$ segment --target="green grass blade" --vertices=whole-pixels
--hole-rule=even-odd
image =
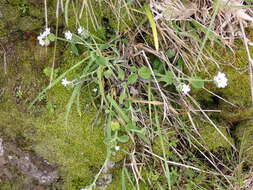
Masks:
[[[206,43],[211,33],[212,28],[214,24],[215,19],[218,13],[219,7],[219,2],[217,2],[216,4],[215,2],[214,12],[213,17],[212,15],[211,21],[208,27],[206,33],[205,31],[205,36],[200,48],[200,51],[198,55],[196,65],[200,59]]]
[[[164,143],[163,135],[161,129],[161,127],[159,121],[158,114],[156,108],[155,109],[155,120],[158,131],[158,133],[160,140],[161,147],[163,154],[163,155],[165,162],[163,164],[165,167],[165,174],[167,179],[167,183],[169,188],[169,190],[173,189],[171,187],[171,177],[170,170],[168,166],[168,163],[165,161],[167,160],[166,155],[166,151]]]
[[[68,124],[68,119],[71,109],[72,106],[77,96],[80,92],[80,91],[82,84],[81,82],[80,84],[79,84],[75,87],[69,100],[66,108],[65,121],[66,127]]]
[[[70,0],[66,0],[65,6],[64,9],[64,16],[66,24],[67,27],[68,25],[68,14],[69,4]]]
[[[103,83],[103,74],[102,74],[104,66],[99,66],[99,68],[97,70],[97,75],[98,79],[99,89],[102,99],[101,101],[104,102],[102,101],[106,101],[104,88]]]
[[[152,13],[148,6],[145,7],[145,12],[147,16],[151,26],[154,40],[154,41],[155,48],[158,52],[159,48],[158,35],[155,21]]]
[[[107,95],[107,98],[108,100],[117,112],[121,115],[124,120],[128,123],[131,121],[124,111],[123,111],[114,99],[109,95]]]
[[[59,82],[60,82],[60,80],[70,72],[78,67],[88,59],[90,58],[88,57],[85,59],[84,59],[77,63],[65,72],[62,74],[55,80],[40,92],[38,96],[32,101],[28,107],[29,110],[39,99],[41,99],[45,93]]]

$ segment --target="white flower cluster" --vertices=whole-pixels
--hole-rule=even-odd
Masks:
[[[44,32],[43,33],[39,33],[41,34],[37,37],[37,40],[39,40],[39,44],[42,46],[48,46],[50,43],[50,39],[49,41],[48,36],[50,33],[50,28],[46,28]]]
[[[220,88],[225,88],[228,84],[228,80],[225,74],[226,73],[219,72],[218,73],[214,78],[213,80],[217,87]],[[178,86],[179,91],[180,91],[185,95],[187,95],[191,90],[191,89],[190,85],[182,83]]]
[[[70,41],[71,39],[72,41],[72,34],[69,30],[64,33],[66,39]]]
[[[39,44],[42,46],[48,46],[50,43],[50,39],[49,41],[48,37],[50,34],[50,28],[46,28],[44,32],[40,33],[40,35],[36,38],[39,40]],[[65,39],[69,41],[71,41],[73,37],[73,34],[68,30],[64,32]],[[82,26],[79,26],[78,30],[77,28],[77,33],[80,35],[82,35],[84,30]]]
[[[228,80],[225,74],[225,73],[218,72],[218,74],[214,77],[214,81],[218,88],[225,88],[227,86]]]

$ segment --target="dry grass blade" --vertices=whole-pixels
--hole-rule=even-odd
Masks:
[[[158,155],[157,155],[150,151],[146,149],[143,150],[155,157],[160,159],[161,160],[162,160],[168,163],[169,164],[176,166],[182,167],[195,170],[196,171],[210,174],[215,175],[216,175],[220,176],[221,174],[214,172],[213,172],[202,170],[196,167],[180,163],[167,160],[163,160],[165,159],[163,158]]]
[[[3,45],[0,43],[1,46],[3,51],[3,62],[4,66],[3,64],[4,69],[4,73],[7,74],[7,60],[6,55],[7,53]]]
[[[248,45],[248,41],[246,37],[245,30],[244,32],[244,27],[242,21],[240,23],[241,29],[243,36],[244,45],[247,53],[249,65],[249,75],[250,81],[251,95],[252,105],[253,103],[253,61],[251,57]]]
[[[153,101],[139,100],[133,100],[134,103],[141,103],[146,104],[159,105],[164,105],[164,103],[159,101]]]
[[[201,112],[207,120],[217,131],[222,137],[223,138],[228,142],[235,151],[237,151],[237,149],[234,144],[229,141],[228,139],[221,131],[216,125],[212,119],[204,112],[196,101],[197,100],[195,100],[191,97],[189,96],[192,102],[196,105],[199,110],[201,110]]]

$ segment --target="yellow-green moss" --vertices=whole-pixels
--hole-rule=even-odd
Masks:
[[[1,136],[8,137],[17,141],[19,148],[29,151],[34,151],[52,163],[61,166],[61,173],[64,183],[63,189],[71,190],[79,189],[89,184],[104,162],[106,149],[105,145],[103,142],[104,137],[103,124],[103,118],[99,115],[96,125],[92,126],[92,120],[96,115],[96,109],[92,107],[86,109],[87,103],[91,102],[88,94],[90,89],[81,89],[80,104],[82,116],[76,111],[76,103],[73,104],[73,110],[70,112],[68,126],[65,125],[65,120],[66,106],[72,92],[73,88],[66,88],[60,84],[56,85],[53,89],[48,92],[44,100],[35,104],[32,108],[32,111],[27,109],[28,105],[49,82],[49,78],[43,74],[43,68],[51,66],[53,59],[53,47],[44,48],[39,46],[36,39],[32,37],[24,41],[17,40],[13,49],[13,54],[7,57],[8,62],[6,75],[0,71],[0,91],[4,93],[0,98],[0,112]],[[66,54],[64,59],[58,55],[59,52],[57,48],[56,65],[61,63],[62,69],[58,72],[62,73],[73,65],[77,59]],[[16,89],[20,89],[23,95],[20,97],[16,97]],[[74,71],[66,77],[73,78],[78,72]],[[54,109],[50,110],[48,104],[53,105]]]
[[[213,82],[207,82],[205,85],[209,90],[235,105],[235,107],[219,98],[216,97],[211,94],[206,92],[202,89],[193,89],[192,94],[200,103],[204,108],[221,110],[221,113],[209,113],[210,117],[216,120],[219,125],[223,125],[237,130],[232,130],[233,135],[237,136],[242,142],[242,131],[246,131],[247,143],[246,142],[248,148],[249,146],[248,142],[250,142],[249,138],[253,133],[250,129],[249,124],[246,125],[244,121],[246,121],[252,118],[253,110],[251,99],[250,86],[250,77],[248,71],[248,59],[246,51],[242,42],[238,40],[235,43],[235,47],[234,54],[230,49],[219,46],[217,44],[212,47],[208,44],[210,47],[207,48],[211,55],[216,59],[219,64],[219,69],[216,64],[209,61],[204,62],[207,72],[199,72],[197,75],[203,78],[212,80],[215,75],[220,71],[225,73],[228,79],[228,86],[224,88],[217,88]],[[210,149],[215,149],[220,146],[225,147],[229,146],[213,127],[209,127],[201,128],[200,132]],[[226,135],[227,133],[225,128],[221,128],[221,131]],[[250,48],[251,55],[253,53],[253,49]],[[247,35],[252,36],[252,31]],[[238,150],[242,147],[237,146]]]
[[[206,148],[207,146],[209,150],[215,151],[219,150],[219,148],[231,149],[231,146],[225,139],[214,127],[215,126],[208,125],[204,125],[200,127],[199,132],[201,136],[201,138],[205,144],[204,144]],[[219,127],[218,125],[218,127],[220,131],[227,139],[227,140],[233,144],[234,144],[234,140],[229,135],[226,128],[224,127]]]
[[[203,104],[203,108],[207,105],[211,106],[211,108],[219,109],[222,111],[220,115],[223,119],[225,119],[229,122],[237,122],[247,118],[252,113],[251,104],[250,83],[248,69],[248,60],[247,55],[242,42],[236,40],[235,44],[236,48],[233,54],[230,49],[222,47],[216,44],[212,47],[208,48],[212,55],[217,60],[219,64],[219,69],[216,64],[209,62],[204,62],[207,72],[200,72],[196,74],[203,78],[212,80],[215,75],[220,71],[225,73],[228,79],[228,86],[224,88],[217,88],[213,82],[206,82],[205,87],[209,89],[209,90],[235,105],[236,106],[232,106],[226,102],[218,98],[214,98],[214,96],[206,92],[202,89],[193,89],[193,95],[199,102]],[[251,47],[250,51],[253,53],[253,49]]]
[[[95,114],[95,110],[90,113],[85,115],[80,118],[76,112],[70,115],[69,122],[67,126],[65,125],[64,120],[65,113],[57,113],[57,117],[53,118],[51,116],[49,121],[43,121],[43,119],[36,125],[37,133],[36,140],[37,138],[38,143],[35,148],[36,152],[51,162],[55,163],[58,165],[63,166],[62,170],[65,182],[66,189],[76,189],[72,187],[77,185],[73,182],[78,179],[82,182],[81,186],[75,188],[80,188],[88,184],[92,180],[94,176],[99,170],[102,165],[105,158],[106,147],[103,142],[104,136],[103,130],[102,126],[95,126],[93,129],[91,126],[91,120]]]
[[[81,18],[76,19],[73,8],[70,4],[68,11],[69,14],[68,19],[68,27],[74,29],[78,27],[78,20],[82,26],[87,29],[92,33],[96,34],[102,37],[101,32],[104,31],[104,35],[114,35],[116,31],[122,33],[134,26],[141,21],[141,18],[136,11],[133,11],[133,9],[139,9],[135,3],[131,3],[125,4],[115,0],[109,2],[88,0],[85,5],[83,13]],[[80,3],[75,5],[80,7]]]

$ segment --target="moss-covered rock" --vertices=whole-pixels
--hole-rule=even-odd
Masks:
[[[63,166],[62,171],[63,177],[65,181],[65,185],[66,189],[77,189],[82,187],[88,185],[99,170],[102,165],[105,158],[106,148],[103,142],[104,136],[103,129],[101,129],[102,126],[91,127],[91,121],[96,112],[89,113],[81,117],[79,117],[77,113],[71,114],[69,120],[68,125],[64,123],[65,112],[56,114],[59,116],[52,118],[53,117],[46,118],[49,120],[41,120],[36,126],[37,131],[35,139],[37,143],[35,147],[36,152],[45,158],[54,163],[58,165]],[[78,178],[81,184],[79,184],[81,186],[73,188],[78,185],[74,183]]]
[[[64,189],[79,189],[89,184],[104,162],[106,149],[103,142],[104,136],[102,116],[98,117],[96,125],[92,126],[92,120],[96,115],[96,108],[87,108],[87,103],[91,102],[89,98],[90,89],[82,89],[80,99],[81,117],[76,110],[77,104],[75,102],[68,118],[68,126],[65,121],[66,106],[73,90],[72,88],[66,88],[60,84],[56,85],[46,96],[35,104],[30,111],[27,109],[28,105],[49,82],[49,77],[43,74],[44,68],[51,67],[54,59],[56,66],[61,65],[60,74],[78,61],[74,56],[70,56],[66,53],[63,58],[59,56],[59,49],[56,50],[56,60],[54,56],[53,46],[45,48],[38,45],[36,38],[39,32],[34,31],[43,28],[43,18],[30,17],[29,14],[25,16],[20,16],[20,12],[15,8],[15,2],[12,4],[5,4],[0,9],[1,14],[10,14],[10,17],[6,17],[0,21],[0,39],[7,38],[4,42],[4,46],[6,50],[7,72],[0,72],[0,123],[1,131],[0,136],[8,137],[17,141],[21,148],[27,151],[33,151],[47,159],[51,163],[61,166],[61,174],[64,180]],[[66,77],[74,77],[77,71],[74,71]],[[37,7],[36,11],[41,11],[41,7]],[[0,189],[7,187],[0,185]],[[9,35],[13,32],[18,35]]]
[[[228,85],[224,88],[217,88],[213,82],[206,82],[205,87],[222,98],[219,98],[201,89],[193,89],[193,95],[201,104],[202,108],[221,110],[221,113],[207,113],[211,118],[216,120],[219,125],[227,126],[227,129],[221,128],[225,135],[227,134],[226,130],[229,129],[233,136],[239,137],[235,140],[235,144],[238,145],[237,140],[247,145],[243,146],[236,146],[240,150],[242,147],[244,151],[246,147],[250,147],[250,138],[253,133],[250,129],[250,123],[245,121],[252,120],[253,111],[250,88],[250,78],[248,70],[248,57],[242,41],[236,41],[234,52],[217,44],[212,48],[208,48],[216,60],[218,60],[219,65],[218,66],[214,63],[208,62],[204,62],[207,72],[201,72],[196,75],[206,79],[212,79],[219,71],[225,73],[228,79]],[[213,127],[205,127],[200,130],[203,137],[208,143],[210,149],[215,149],[222,145],[226,147],[229,146]],[[245,141],[242,140],[243,136],[243,131],[245,131]],[[250,53],[253,54],[253,49],[250,47]],[[248,33],[249,36],[252,36],[252,33]],[[216,141],[218,137],[219,141]],[[249,150],[248,154],[250,154]]]
[[[217,108],[222,110],[222,116],[230,118],[235,117],[235,113],[236,114],[242,115],[242,110],[247,112],[251,105],[250,80],[248,70],[248,60],[247,55],[242,42],[237,41],[235,45],[236,45],[237,49],[233,52],[227,48],[223,48],[218,45],[214,46],[215,51],[212,51],[213,55],[219,62],[219,69],[215,63],[206,62],[205,64],[209,74],[199,73],[203,78],[213,79],[214,76],[220,71],[225,73],[228,79],[228,86],[224,88],[219,89],[212,83],[207,84],[206,87],[216,94],[235,105],[236,106],[231,106],[226,102],[220,99],[216,102]],[[198,99],[203,99],[207,98],[207,102],[214,95],[208,94],[204,94],[201,96],[197,96]],[[253,49],[250,49],[252,53]],[[249,113],[244,115],[250,115]]]

